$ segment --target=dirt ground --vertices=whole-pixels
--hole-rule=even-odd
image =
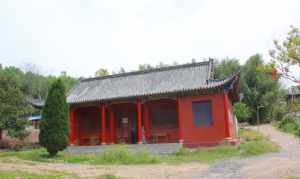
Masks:
[[[15,158],[0,162],[0,170],[15,170],[32,172],[37,173],[45,173],[53,171],[62,171],[75,174],[84,178],[92,178],[96,176],[107,174],[111,174],[128,178],[141,178],[146,179],[151,178],[185,178],[246,178],[271,178],[269,179],[283,178],[287,176],[300,176],[300,140],[292,135],[280,132],[270,125],[263,125],[258,128],[261,132],[270,137],[270,139],[279,144],[282,148],[281,152],[268,154],[242,159],[230,159],[216,162],[216,163],[209,165],[197,163],[189,163],[177,165],[158,164],[150,165],[124,165],[98,166],[82,164],[43,163],[23,161]]]
[[[300,177],[300,139],[290,134],[284,133],[279,131],[270,125],[261,125],[258,130],[267,136],[281,147],[281,151],[276,153],[271,153],[258,156],[251,157],[243,159],[231,159],[217,162],[206,169],[195,173],[192,178],[228,178],[233,179],[237,178],[254,179],[278,179],[285,178],[289,176],[296,176]],[[256,126],[251,128],[254,130],[257,130]]]
[[[190,174],[199,170],[205,169],[209,166],[197,163],[193,163],[178,165],[157,164],[153,165],[120,165],[116,166],[112,165],[99,166],[80,164],[74,164],[44,163],[23,161],[15,158],[12,158],[0,164],[0,171],[3,170],[24,171],[41,174],[46,173],[51,173],[51,171],[61,171],[74,174],[84,178],[92,178],[96,176],[111,174],[127,178],[142,178],[146,179],[159,178],[189,178]]]

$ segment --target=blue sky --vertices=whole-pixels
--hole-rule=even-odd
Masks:
[[[251,54],[260,53],[264,55],[265,59],[269,59],[268,50],[273,47],[273,39],[283,38],[289,29],[289,25],[294,25],[300,27],[300,15],[299,11],[300,1],[294,0],[203,0],[171,0],[157,1],[143,0],[129,1],[119,0],[113,1],[83,0],[0,0],[0,63],[7,65],[13,65],[25,68],[27,64],[34,64],[38,66],[38,70],[42,73],[58,74],[64,70],[71,75],[88,77],[93,75],[98,68],[105,68],[116,71],[121,67],[130,70],[136,69],[138,64],[145,63],[156,64],[160,61],[167,63],[175,61],[182,63],[190,62],[192,58],[199,60],[209,57],[219,58],[230,57],[239,58],[243,63]]]

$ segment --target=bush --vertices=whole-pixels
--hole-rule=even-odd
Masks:
[[[246,104],[241,102],[237,102],[239,103],[235,103],[233,107],[233,111],[239,121],[239,122],[243,122],[247,121],[247,120],[251,115],[250,110]]]
[[[285,116],[278,124],[279,129],[283,130],[282,131],[290,133],[300,137],[300,118],[295,116],[289,115]]]
[[[118,146],[114,146],[105,150],[105,151],[96,155],[94,163],[97,164],[136,164],[153,163],[157,163],[161,160],[156,156],[152,155],[146,150],[140,150],[136,152],[129,150],[127,146],[120,145]]]
[[[56,155],[58,151],[60,151],[64,149],[68,146],[69,142],[69,134],[68,105],[66,102],[65,89],[63,84],[61,80],[56,80],[53,84],[50,89],[47,98],[42,114],[42,119],[40,127],[39,141],[42,146],[46,148],[50,156]]]

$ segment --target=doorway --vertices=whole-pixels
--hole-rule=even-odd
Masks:
[[[134,103],[122,103],[118,104],[114,104],[111,106],[113,109],[115,117],[115,128],[116,134],[115,132],[116,139],[116,143],[123,144],[133,144],[137,143],[137,115],[136,104]]]

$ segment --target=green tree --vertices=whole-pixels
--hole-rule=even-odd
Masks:
[[[138,69],[138,70],[142,71],[145,70],[154,69],[154,67],[149,64],[139,64]]]
[[[16,67],[11,66],[2,68],[0,68],[0,73],[3,75],[8,76],[13,80],[17,83],[16,84],[21,90],[25,96],[28,96],[34,98],[38,98],[44,100],[46,97],[51,84],[58,78],[60,78],[64,84],[66,88],[67,91],[72,88],[77,81],[79,79],[68,76],[66,72],[64,70],[59,77],[49,75],[49,76],[42,75],[37,73],[36,71],[39,71],[33,66],[35,65],[28,65],[30,66],[26,68],[27,72],[25,72],[20,69]]]
[[[241,66],[238,59],[232,58],[226,58],[220,61],[221,62],[216,61],[215,68],[215,78],[222,79],[222,78],[226,78],[228,77],[241,68]]]
[[[244,97],[241,101],[244,103],[250,108],[251,116],[248,121],[251,123],[256,123],[256,116],[258,110],[260,117],[261,121],[265,123],[269,117],[270,119],[270,114],[277,103],[280,99],[281,90],[280,89],[280,85],[277,79],[273,79],[272,76],[260,70],[265,65],[263,61],[262,56],[258,54],[251,56],[244,66],[242,67],[241,72],[241,79],[240,83],[241,87],[241,94],[242,92]]]
[[[100,69],[96,71],[95,76],[98,77],[106,76],[110,74],[108,70],[103,68],[100,68]]]
[[[156,66],[156,68],[161,68],[171,66],[168,64],[164,63],[160,61]]]
[[[3,130],[7,130],[9,135],[13,137],[16,137],[21,139],[27,136],[28,133],[25,131],[26,121],[23,116],[25,116],[31,112],[31,109],[27,104],[25,100],[24,96],[22,92],[15,81],[14,81],[12,77],[6,75],[0,74],[0,87],[1,85],[0,92],[0,132]]]
[[[39,141],[42,146],[46,148],[50,156],[56,155],[58,151],[60,151],[64,149],[68,146],[69,142],[69,130],[68,109],[68,105],[66,101],[65,89],[63,84],[60,79],[54,82],[51,87],[49,91],[45,105],[42,114],[42,119],[40,127]]]
[[[236,102],[238,103],[235,103],[233,107],[233,111],[239,121],[239,122],[243,122],[247,121],[247,120],[250,116],[251,115],[250,110],[246,104],[241,102]]]
[[[75,84],[76,84],[78,80],[75,78],[71,77],[67,75],[67,72],[63,71],[59,77],[63,83],[65,87],[67,93]]]
[[[274,44],[275,48],[269,51],[270,55],[272,58],[274,63],[279,70],[282,76],[294,82],[296,82],[300,83],[300,79],[299,79],[294,75],[291,73],[290,68],[293,65],[299,65],[300,68],[300,31],[297,27],[291,26],[291,28],[287,35],[286,39],[281,42],[277,41],[279,40],[274,40]]]
[[[125,69],[122,67],[121,66],[118,73],[120,73],[118,74],[126,73]]]

